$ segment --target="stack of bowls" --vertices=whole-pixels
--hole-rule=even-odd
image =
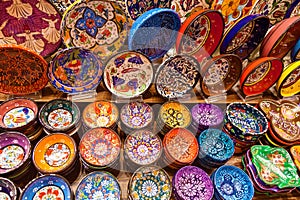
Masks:
[[[256,143],[257,143],[260,138],[267,132],[268,126],[267,120],[263,113],[256,108],[248,104],[244,103],[232,103],[227,106],[226,113],[224,118],[224,122],[223,131],[229,135],[235,144],[235,153],[241,153],[245,151]]]
[[[199,149],[198,143],[196,138],[189,130],[182,128],[175,128],[168,132],[165,136],[163,140],[164,155],[163,160],[166,165],[173,169],[178,169],[182,167],[187,165],[191,165],[197,157]]]
[[[47,134],[56,133],[63,133],[67,134],[71,136],[76,133],[79,129],[81,125],[80,120],[80,111],[78,107],[74,102],[64,99],[54,99],[44,104],[40,110],[39,115],[39,119],[42,125],[44,130]]]
[[[0,199],[5,200],[17,200],[18,194],[17,188],[16,187],[13,182],[8,179],[1,177],[0,178]]]
[[[27,136],[30,141],[34,141],[41,135],[42,131],[42,127],[37,119],[38,113],[38,106],[33,100],[25,98],[15,98],[4,102],[0,106],[0,128],[6,131],[15,131],[20,132]]]
[[[227,134],[220,130],[216,129],[208,129],[204,131],[203,131],[199,137],[198,139],[199,145],[199,153],[195,163],[200,166],[208,169],[212,168],[216,168],[222,165],[223,165],[233,156],[234,152],[234,144],[233,142]]]

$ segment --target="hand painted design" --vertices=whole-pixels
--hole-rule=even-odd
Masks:
[[[194,122],[197,126],[216,126],[222,123],[224,118],[223,115],[224,115],[222,111],[218,106],[211,104],[201,103],[203,104],[196,104],[191,110],[191,114],[193,118]]]
[[[57,43],[60,39],[61,35],[60,36],[60,31],[57,29],[56,28],[55,23],[59,22],[58,21],[58,19],[52,20],[47,19],[45,18],[41,18],[45,21],[49,23],[49,27],[47,27],[44,29],[42,29],[41,33],[42,33],[44,37],[48,42],[53,44]]]
[[[13,17],[15,17],[19,19],[22,18],[26,18],[32,15],[33,10],[32,6],[28,3],[23,3],[22,0],[12,0],[12,2],[12,4],[8,7],[6,9],[7,13]],[[3,0],[6,1],[11,1],[11,0]]]
[[[77,0],[49,0],[58,10],[62,15],[63,15],[67,8]]]
[[[282,89],[289,87],[299,81],[300,77],[300,67],[299,67],[291,73],[285,81],[283,85],[282,84]]]
[[[0,44],[17,44],[17,42],[13,37],[13,36],[6,37],[3,32],[2,30],[4,29],[8,22],[8,20],[7,20],[3,22],[0,27]]]
[[[269,62],[265,62],[254,70],[253,71],[247,78],[244,84],[246,86],[250,86],[255,84],[259,82],[267,75],[270,70],[271,66],[271,63]]]
[[[33,110],[29,108],[25,107],[18,107],[12,109],[6,113],[5,114],[3,118],[3,122],[6,127],[9,128],[14,128],[23,126],[27,124],[33,120],[35,116],[35,114]]]
[[[31,32],[29,27],[26,27],[23,33],[16,34],[17,37],[25,37],[25,42],[20,44],[29,49],[31,49],[35,51],[40,54],[44,49],[45,44],[43,40],[41,39],[37,39],[33,36],[37,36],[36,37],[41,34],[41,33],[37,31],[33,32]]]
[[[299,171],[300,169],[300,145],[296,145],[292,146],[290,150],[291,154],[292,158],[293,156],[294,162],[295,164]]]
[[[249,23],[244,27],[240,30],[238,32],[234,38],[230,42],[226,50],[228,52],[233,52],[237,49],[241,47],[243,44],[247,42],[252,35],[252,32],[256,22],[252,21]]]
[[[54,7],[45,0],[37,0],[37,2],[36,7],[41,11],[49,15],[50,17],[50,15],[54,15],[58,13],[57,12]]]
[[[60,109],[56,109],[50,112],[48,116],[48,122],[50,126],[56,129],[67,128],[71,126],[73,121],[73,116],[71,112],[69,110],[58,108]]]
[[[175,10],[179,15],[183,23],[186,18],[186,17],[190,16],[195,9],[209,9],[211,2],[208,1],[210,0],[172,0],[171,3],[171,9]]]
[[[203,83],[204,81],[207,86],[217,84],[221,81],[224,81],[225,79],[228,75],[230,71],[229,63],[227,59],[223,58],[221,58],[215,62],[213,66],[208,69],[204,77],[203,78]]]
[[[44,158],[48,165],[54,167],[59,167],[63,165],[67,162],[70,157],[71,152],[69,148],[66,144],[60,143],[55,143],[48,148],[45,153]]]
[[[9,145],[1,149],[0,150],[0,168],[5,169],[11,169],[16,167],[21,164],[25,156],[25,152],[23,148],[17,145],[11,144],[13,145]]]
[[[42,188],[39,189],[35,194],[33,198],[33,200],[44,200],[48,199],[63,200],[65,199],[63,191],[57,186],[51,185],[53,186],[46,186]]]
[[[0,192],[0,200],[11,200],[11,197],[7,194],[3,192]]]

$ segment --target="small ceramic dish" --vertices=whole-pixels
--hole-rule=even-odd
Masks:
[[[76,189],[75,195],[75,199],[78,200],[95,199],[105,199],[120,200],[121,198],[121,188],[118,182],[117,178],[116,178],[111,174],[107,172],[101,171],[97,171],[88,174],[85,176],[83,178],[78,185]]]
[[[89,50],[75,47],[73,48],[64,49],[56,53],[52,60],[50,62],[48,76],[51,84],[57,89],[65,93],[69,93],[73,94],[95,90],[102,78],[103,70],[103,66],[102,62],[98,56],[93,52]]]
[[[148,57],[141,53],[133,51],[126,51],[114,55],[109,59],[105,66],[103,79],[106,87],[110,92],[118,97],[127,98],[133,98],[138,96],[142,94],[149,88],[152,83],[153,77],[153,68],[151,60],[150,61]]]
[[[66,179],[61,176],[52,174],[53,175],[47,175],[41,176],[31,181],[25,188],[22,193],[19,200],[36,199],[62,199],[69,200],[73,199],[73,196],[72,191],[70,185]]]
[[[181,23],[180,18],[177,13],[173,10],[165,8],[154,8],[142,14],[133,24],[130,31],[128,39],[128,46],[129,50],[135,50],[139,51],[148,56],[150,60],[155,60],[164,56],[167,52],[175,43],[176,39]]]
[[[54,133],[43,138],[37,143],[33,151],[33,162],[38,171],[44,174],[48,174],[52,173],[59,174],[63,173],[69,169],[74,163],[77,156],[77,146],[74,140],[68,135],[60,133]]]
[[[31,145],[29,140],[24,134],[17,132],[5,132],[0,134],[0,173],[1,175],[6,174],[15,170],[16,170],[29,161],[31,156]]]
[[[73,128],[77,126],[80,121],[80,111],[78,107],[74,102],[64,99],[55,99],[48,102],[43,105],[39,112],[39,120],[43,127],[49,132],[66,132]]]
[[[199,62],[204,58],[211,56],[214,52],[218,46],[223,36],[224,24],[223,18],[221,13],[217,11],[213,10],[207,10],[209,9],[203,10],[202,9],[192,14],[184,21],[179,30],[176,43],[176,49],[177,53],[182,54],[186,54],[194,56]]]
[[[236,83],[239,79],[242,71],[242,63],[241,59],[237,56],[232,54],[225,54],[214,57],[206,62],[201,68],[200,75],[201,73],[202,78],[200,81],[201,90],[205,95],[210,96],[219,95],[225,93],[231,89]]]
[[[259,58],[247,65],[243,70],[242,74],[240,78],[240,86],[243,93],[247,96],[257,95],[262,93],[269,89],[275,83],[276,83],[280,76],[282,72],[283,68],[283,64],[281,60],[277,58],[271,57],[262,57],[264,58]]]
[[[300,60],[300,38],[292,49],[291,52],[291,60],[293,61]]]
[[[7,200],[17,200],[17,195],[18,195],[16,186],[14,184],[11,180],[1,177],[0,178],[0,199]]]
[[[170,178],[166,172],[162,169],[156,166],[145,166],[136,170],[132,176],[128,184],[128,188],[129,198],[133,200],[156,199],[160,199],[169,200],[171,197],[172,191],[172,187]]]

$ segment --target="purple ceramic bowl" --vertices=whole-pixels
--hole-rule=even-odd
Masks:
[[[206,172],[199,168],[195,166],[185,166],[177,171],[173,178],[172,184],[176,199],[179,200],[200,199],[204,200],[208,200],[212,199],[214,193],[214,189],[213,184],[209,176]]]
[[[5,132],[0,134],[0,175],[5,174],[14,170],[18,168],[23,164],[30,158],[31,152],[31,145],[29,140],[24,134],[17,132]]]

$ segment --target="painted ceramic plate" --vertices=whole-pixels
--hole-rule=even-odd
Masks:
[[[17,198],[17,191],[16,187],[13,182],[8,179],[1,177],[0,178],[0,199],[5,200],[16,200]]]
[[[186,94],[193,89],[199,80],[200,76],[199,69],[199,64],[197,60],[190,56],[186,55],[177,55],[170,58],[163,62],[159,67],[156,73],[155,82],[157,92],[163,97],[170,99],[174,99],[182,97]]]
[[[90,165],[100,167],[104,167],[114,162],[119,156],[121,149],[121,140],[117,133],[110,129],[106,128],[94,128],[86,132],[81,139],[79,146],[80,155],[82,159]]]
[[[175,195],[179,197],[179,198],[183,200],[196,199],[203,199],[208,200],[212,199],[214,193],[214,189],[213,184],[209,176],[206,172],[199,168],[195,166],[186,166],[178,170],[174,176],[172,183]]]
[[[192,55],[200,62],[204,58],[211,56],[214,52],[218,46],[223,36],[224,24],[223,18],[220,12],[212,10],[201,10],[194,13],[187,18],[184,22],[180,28],[176,43],[176,49],[178,53]],[[197,0],[193,2],[198,2]]]
[[[84,125],[88,127],[89,128],[103,127],[107,127],[108,128],[113,126],[117,122],[119,114],[118,107],[114,104],[110,102],[106,101],[97,101],[87,105],[83,111],[82,118]]]
[[[220,197],[224,199],[241,200],[245,200],[252,199],[254,195],[254,190],[253,185],[249,177],[244,171],[237,167],[228,165],[224,165],[219,168],[214,172],[214,176],[212,178],[215,188],[215,196],[219,195]]]
[[[225,54],[214,57],[203,65],[200,72],[203,78],[200,81],[200,86],[202,91],[205,95],[210,96],[218,95],[224,93],[228,91],[235,85],[239,78],[242,71],[242,63],[241,59],[237,56],[232,54]]]
[[[125,14],[118,4],[111,1],[97,0],[86,0],[88,1],[78,2],[72,5],[64,14],[61,27],[63,40],[64,44],[68,47],[81,47],[86,49],[90,49],[104,60],[120,49],[124,43],[127,36],[128,22]]]
[[[65,134],[57,133],[46,136],[39,141],[36,145],[33,151],[33,162],[35,166],[40,172],[45,173],[59,173],[63,171],[72,165],[75,161],[77,153],[76,143],[71,137]]]
[[[113,94],[119,97],[126,98],[132,98],[140,95],[146,91],[150,86],[152,82],[153,76],[153,69],[151,61],[144,55],[140,53],[132,51],[127,51],[115,55],[111,58],[109,60],[106,64],[104,71],[104,82],[109,91]]]
[[[213,127],[219,125],[223,122],[223,116],[224,116],[223,112],[219,106],[213,104],[201,103],[202,104],[197,104],[192,107],[191,112],[192,117],[195,125],[208,127],[212,126]]]
[[[220,46],[220,54],[234,54],[240,57],[242,60],[245,59],[256,49],[263,39],[268,30],[269,24],[269,20],[267,16],[257,14],[255,15],[249,15],[244,17],[239,20],[232,26],[226,31],[224,38]]]
[[[69,7],[77,0],[49,0],[53,5],[61,14],[62,16],[67,9]]]
[[[14,44],[21,45],[25,47],[34,51],[44,57],[48,56],[55,52],[61,43],[61,36],[60,29],[61,17],[57,10],[48,1],[44,0],[15,0],[13,1],[3,1],[1,5],[0,12],[0,44]]]
[[[294,145],[296,146],[292,146],[290,149],[291,155],[293,157],[295,166],[299,169],[297,170],[300,170],[300,145]]]
[[[77,93],[90,91],[96,89],[102,78],[103,70],[103,65],[99,57],[95,54],[92,51],[80,48],[70,48],[59,51],[55,56],[50,63],[49,71],[48,76],[51,83],[55,88],[63,92],[68,93]]]
[[[144,128],[151,124],[153,121],[153,111],[150,105],[145,103],[139,102],[131,102],[129,103],[124,105],[121,109],[120,114],[120,118],[122,123],[129,128],[136,129]]]
[[[128,186],[129,190],[129,194],[132,200],[157,199],[164,200],[169,200],[171,196],[172,190],[171,181],[168,175],[164,170],[159,168],[155,166],[145,166],[147,167],[142,167],[135,171],[131,178]]]
[[[162,8],[156,8],[148,11],[141,15],[133,24],[129,34],[128,42],[128,46],[129,50],[136,50],[141,52],[148,56],[152,60],[154,60],[162,57],[175,43],[178,31],[181,23],[180,18],[176,12],[170,9]]]
[[[80,120],[80,111],[77,105],[73,102],[68,100],[62,99],[54,99],[43,105],[39,112],[39,120],[44,128],[51,132],[57,132],[66,131],[72,128],[78,124]]]
[[[46,61],[39,55],[35,52],[24,47],[16,45],[1,45],[0,48],[0,92],[5,94],[14,95],[24,95],[36,92],[40,90],[45,87],[48,82],[47,73],[48,65]]]
[[[139,165],[148,165],[152,164],[157,161],[160,157],[162,152],[162,143],[158,135],[155,134],[148,130],[139,130],[134,132],[127,136],[125,141],[124,144],[124,149],[126,154],[131,161]]]
[[[293,63],[284,68],[284,70],[278,80],[276,85],[276,89],[279,95],[280,96],[287,97],[295,95],[299,93],[300,91],[300,61],[297,61]]]
[[[76,200],[97,199],[103,199],[120,200],[121,198],[121,189],[117,179],[111,174],[107,172],[101,171],[97,171],[89,174],[84,177],[76,188],[75,197]]]
[[[262,93],[269,89],[274,83],[276,83],[280,76],[282,72],[283,68],[283,64],[280,59],[275,58],[271,57],[262,57],[264,58],[259,58],[249,64],[244,68],[240,79],[240,83],[241,89],[244,94],[248,96],[261,94]]]
[[[29,159],[31,155],[31,146],[30,142],[26,136],[21,133],[17,132],[5,132],[0,134],[0,175],[5,174],[14,170],[17,169]]]
[[[56,175],[46,175],[37,178],[30,182],[25,188],[21,195],[20,200],[39,199],[54,199],[59,200],[57,199],[66,200],[71,200],[72,198],[72,192],[69,183],[62,176]]]
[[[300,39],[299,39],[291,51],[291,60],[293,61],[300,60]],[[300,11],[300,8],[299,9]]]

